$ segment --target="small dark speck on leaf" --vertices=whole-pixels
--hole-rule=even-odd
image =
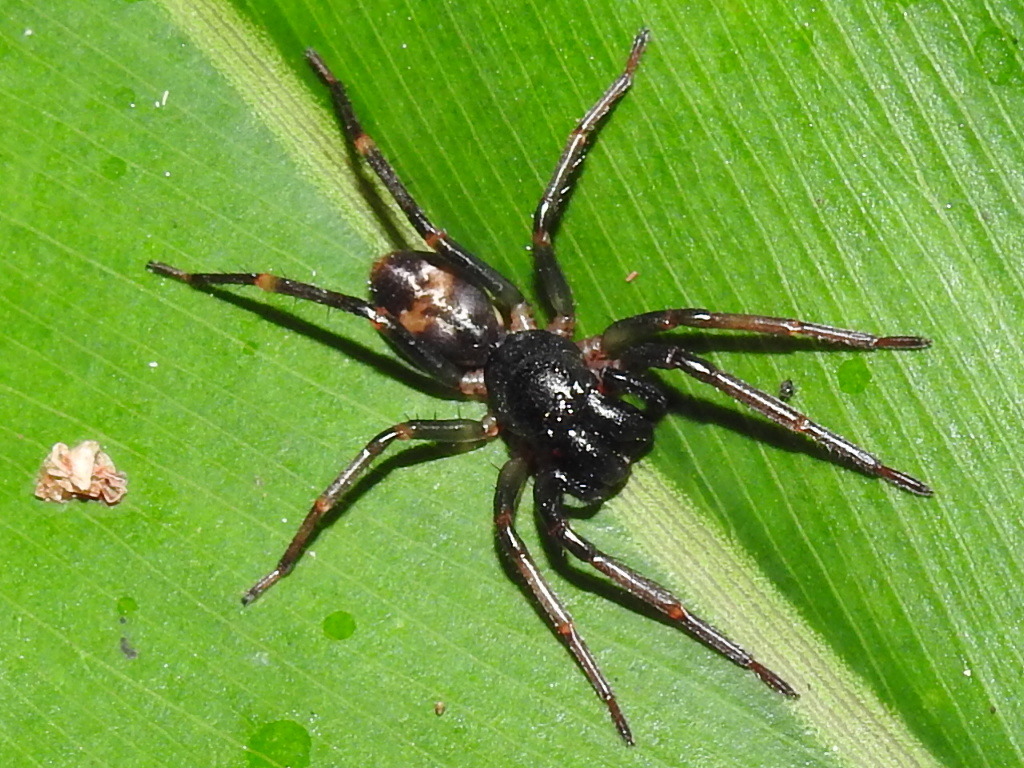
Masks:
[[[795,386],[792,380],[787,378],[781,382],[779,390],[779,398],[784,401],[789,401],[793,396],[795,392]]]
[[[138,652],[131,644],[128,638],[123,635],[120,639],[120,649],[121,651],[127,659],[132,660],[138,657]]]

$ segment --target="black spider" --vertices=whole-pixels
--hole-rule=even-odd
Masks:
[[[587,563],[659,611],[700,642],[756,675],[774,690],[796,698],[794,688],[713,627],[685,609],[671,592],[596,548],[573,529],[562,506],[566,493],[588,503],[607,499],[628,479],[631,464],[651,448],[654,422],[665,412],[666,396],[642,371],[651,368],[677,369],[716,388],[786,428],[804,434],[858,469],[922,496],[933,493],[924,483],[889,467],[858,446],[815,423],[777,397],[764,393],[676,344],[647,342],[650,336],[682,326],[807,337],[858,349],[914,349],[929,346],[928,339],[906,336],[884,337],[791,319],[684,308],[645,313],[614,322],[600,335],[574,343],[574,304],[571,290],[555,257],[552,238],[594,131],[616,102],[628,91],[650,33],[642,29],[634,40],[625,68],[572,132],[534,215],[533,252],[538,282],[554,316],[545,329],[538,329],[530,306],[516,286],[433,225],[359,123],[344,88],[315,51],[305,52],[310,64],[329,89],[344,135],[372,168],[433,253],[401,251],[386,255],[373,265],[370,281],[372,302],[264,273],[188,273],[162,263],[148,263],[149,270],[199,286],[222,284],[247,285],[331,306],[369,320],[408,361],[445,385],[489,404],[483,419],[413,420],[391,426],[373,438],[317,499],[275,569],[258,581],[242,598],[247,605],[293,569],[322,518],[352,486],[379,454],[397,439],[469,444],[504,436],[512,454],[498,476],[494,505],[494,522],[499,543],[606,706],[623,740],[635,743],[611,687],[559,599],[539,571],[514,525],[518,499],[529,476],[534,478],[534,501],[546,535],[576,558]],[[625,400],[624,395],[644,404],[642,409]]]

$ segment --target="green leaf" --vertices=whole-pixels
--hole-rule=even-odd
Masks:
[[[2,288],[0,570],[0,749],[5,765],[512,765],[1005,766],[1024,760],[1020,684],[1023,550],[1020,524],[1024,191],[1024,14],[1018,4],[561,2],[515,6],[386,0],[373,3],[12,3],[0,24],[0,235],[6,268]],[[144,272],[150,258],[193,270],[264,270],[359,295],[374,257],[416,241],[342,146],[324,92],[301,58],[312,45],[346,81],[361,119],[437,223],[530,291],[529,217],[571,126],[620,69],[638,27],[654,34],[634,88],[600,134],[558,237],[559,253],[578,300],[581,334],[597,334],[614,318],[670,305],[771,313],[884,333],[924,333],[935,340],[930,351],[864,354],[728,335],[678,334],[694,350],[769,391],[792,378],[797,408],[937,488],[934,499],[920,499],[829,462],[827,455],[680,375],[661,376],[679,395],[631,484],[578,529],[662,583],[795,684],[803,698],[791,703],[670,627],[606,598],[616,595],[576,566],[548,562],[524,508],[520,526],[616,688],[639,744],[626,750],[583,678],[499,561],[490,526],[490,498],[503,444],[457,454],[415,447],[382,460],[287,579],[247,610],[237,598],[279,558],[311,500],[371,435],[404,417],[479,416],[483,407],[447,396],[398,364],[370,327],[340,313],[243,290],[214,297]],[[36,470],[53,443],[98,439],[130,481],[121,505],[48,504],[31,497]]]

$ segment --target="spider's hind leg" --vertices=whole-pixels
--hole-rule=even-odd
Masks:
[[[151,272],[179,280],[199,289],[222,285],[255,286],[267,292],[282,294],[328,306],[369,320],[378,331],[391,341],[410,362],[445,385],[454,388],[459,387],[464,371],[447,359],[435,348],[422,342],[408,331],[385,309],[377,307],[362,299],[315,286],[265,273],[190,273],[164,263],[152,261],[146,265]]]
[[[374,171],[424,242],[458,273],[494,296],[498,304],[505,310],[512,310],[524,304],[524,299],[519,289],[494,268],[484,262],[453,239],[442,229],[436,227],[399,178],[397,173],[361,125],[343,84],[333,73],[316,51],[308,49],[305,54],[309,64],[329,90],[334,108],[342,131],[356,152],[363,157]]]

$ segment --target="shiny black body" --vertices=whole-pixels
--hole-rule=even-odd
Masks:
[[[653,423],[635,406],[603,390],[599,373],[587,365],[578,346],[567,339],[545,330],[529,330],[508,336],[492,353],[484,367],[484,378],[491,408],[501,428],[521,439],[540,471],[549,472],[556,478],[561,490],[587,502],[603,500],[627,480],[631,464],[650,449],[653,441]]]
[[[654,422],[665,412],[666,395],[645,373],[650,368],[676,369],[746,405],[782,427],[807,436],[858,469],[920,495],[932,493],[925,484],[886,465],[865,450],[816,423],[781,400],[725,372],[673,341],[651,341],[660,334],[681,327],[806,337],[853,349],[917,349],[930,343],[917,336],[881,336],[787,318],[683,308],[644,313],[613,322],[600,335],[574,342],[575,306],[572,292],[555,256],[553,239],[575,178],[600,123],[629,88],[650,35],[643,29],[635,38],[625,68],[573,129],[534,214],[532,248],[537,281],[553,319],[542,329],[516,285],[434,225],[358,121],[343,86],[313,50],[306,57],[329,91],[344,135],[375,173],[432,253],[399,250],[376,261],[370,276],[371,301],[265,273],[191,273],[153,261],[150,270],[198,286],[247,285],[332,307],[369,321],[407,361],[446,387],[487,404],[483,418],[411,420],[395,424],[372,438],[317,498],[275,568],[245,593],[242,601],[249,604],[294,568],[324,517],[356,484],[374,460],[394,442],[415,440],[467,445],[505,436],[510,456],[498,475],[492,517],[497,544],[604,704],[624,742],[633,744],[632,732],[608,681],[569,614],[536,565],[515,524],[520,495],[532,476],[537,517],[548,540],[664,615],[668,621],[786,696],[796,697],[794,688],[707,622],[689,612],[670,591],[607,554],[574,530],[563,500],[567,494],[589,503],[605,499],[627,481],[632,464],[651,448]]]

